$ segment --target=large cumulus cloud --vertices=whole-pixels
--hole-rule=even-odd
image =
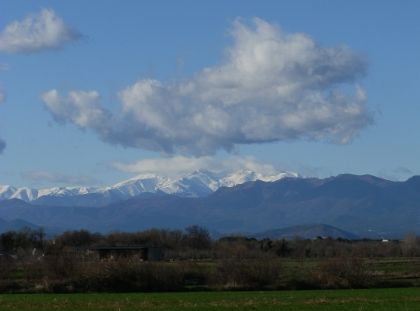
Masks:
[[[276,26],[256,17],[251,22],[235,21],[230,30],[232,43],[225,51],[225,58],[219,65],[205,68],[188,79],[167,84],[151,79],[140,80],[119,92],[121,110],[117,113],[110,113],[99,104],[99,95],[94,91],[72,91],[66,96],[59,95],[58,90],[51,90],[42,95],[45,106],[57,121],[73,123],[81,128],[94,130],[104,141],[129,147],[149,149],[167,154],[202,155],[213,154],[220,149],[231,151],[236,145],[300,139],[332,141],[338,143],[347,143],[373,120],[365,105],[366,98],[365,93],[357,83],[366,71],[365,59],[344,46],[324,47],[318,44],[310,37],[302,33],[286,33]]]

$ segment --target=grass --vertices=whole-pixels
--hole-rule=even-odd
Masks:
[[[114,310],[128,311],[141,310],[204,310],[280,310],[284,311],[301,310],[305,311],[320,310],[343,311],[350,310],[395,311],[420,310],[420,288],[395,288],[392,289],[340,290],[301,291],[244,292],[212,292],[168,293],[139,293],[117,294],[14,294],[0,295],[0,307],[1,311],[17,310],[21,311],[32,310],[40,311],[47,310],[99,310],[103,311]]]

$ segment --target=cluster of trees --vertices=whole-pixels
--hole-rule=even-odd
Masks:
[[[187,250],[207,250],[211,249],[213,242],[208,231],[202,227],[196,226],[191,226],[181,230],[168,230],[152,229],[140,232],[131,233],[121,232],[114,232],[104,235],[97,233],[92,233],[86,230],[72,231],[68,231],[50,238],[46,240],[46,235],[42,229],[33,230],[28,228],[18,231],[11,231],[0,234],[0,250],[11,253],[16,253],[24,251],[42,250],[44,254],[57,253],[67,249],[80,250],[88,249],[95,246],[102,245],[113,246],[142,245],[158,247],[162,247],[163,249],[184,251]]]
[[[46,243],[44,230],[42,229],[33,230],[29,228],[25,228],[19,231],[10,231],[0,234],[0,250],[8,252],[16,252],[19,250],[25,250],[37,248],[42,250]]]
[[[369,262],[373,258],[420,256],[420,239],[413,234],[409,234],[401,241],[391,241],[387,242],[368,240],[356,241],[327,239],[263,240],[238,236],[228,236],[212,240],[207,230],[198,226],[192,226],[182,230],[163,230],[153,229],[134,233],[116,232],[108,234],[91,233],[85,230],[65,232],[52,238],[47,238],[42,230],[29,230],[13,231],[0,234],[0,250],[4,251],[0,259],[0,291],[156,291],[206,289],[270,289],[293,288],[348,288],[374,286],[375,282]],[[162,247],[165,255],[164,260],[157,262],[143,262],[135,258],[100,259],[95,253],[87,250],[101,245],[114,246],[140,245]]]
[[[159,247],[165,250],[166,259],[191,259],[254,258],[270,256],[288,258],[322,258],[355,256],[364,258],[375,257],[411,257],[420,256],[420,239],[414,234],[408,234],[401,240],[394,240],[385,242],[378,240],[359,240],[355,241],[338,239],[323,238],[313,239],[275,240],[265,239],[259,240],[242,236],[227,236],[216,239],[211,239],[209,232],[204,228],[197,226],[191,226],[181,230],[152,229],[134,233],[120,232],[115,232],[107,234],[92,233],[86,230],[74,231],[69,231],[48,239],[42,229],[33,230],[29,229],[24,229],[20,231],[11,231],[0,234],[0,250],[16,254],[36,250],[45,254],[56,254],[66,250],[83,250],[100,245],[114,246],[129,245],[143,245]]]

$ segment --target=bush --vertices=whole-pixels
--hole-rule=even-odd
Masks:
[[[81,263],[79,258],[73,254],[64,252],[59,254],[45,256],[44,260],[49,268],[50,272],[55,278],[66,279],[73,277],[79,273]]]
[[[1,256],[0,257],[0,279],[7,279],[13,275],[11,274],[15,271],[16,267],[16,260],[15,260],[12,258],[10,258],[5,255]]]
[[[371,281],[371,276],[366,263],[363,259],[355,257],[342,257],[340,258],[336,258],[330,259],[319,264],[318,274],[315,277],[320,287],[325,288],[363,288],[368,286]]]
[[[140,262],[128,259],[119,259],[119,260],[107,262],[86,264],[82,273],[79,277],[74,279],[74,287],[80,290],[95,291],[114,291],[118,292],[137,291],[175,291],[184,289],[184,269],[181,264],[161,263],[156,263]]]
[[[278,261],[244,260],[240,261],[236,260],[224,260],[218,264],[215,283],[225,288],[252,289],[268,289],[277,288],[281,274],[281,267]]]

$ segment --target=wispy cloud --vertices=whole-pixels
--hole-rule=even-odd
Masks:
[[[3,153],[3,152],[6,147],[6,142],[0,138],[0,154]]]
[[[50,172],[46,171],[29,171],[21,174],[23,178],[29,181],[39,184],[43,184],[47,183],[56,184],[78,186],[90,186],[96,183],[96,179],[90,176],[83,175],[81,176],[76,176],[59,173]]]
[[[176,157],[160,158],[154,158],[144,159],[131,163],[114,162],[113,166],[119,170],[135,174],[157,174],[163,176],[182,176],[186,174],[201,170],[205,170],[217,173],[235,172],[242,169],[255,171],[267,175],[273,175],[278,174],[281,170],[270,164],[263,163],[258,161],[254,158],[249,156],[231,156],[224,159],[217,159],[214,157],[207,156],[201,157],[194,157],[174,156]]]
[[[3,152],[6,147],[6,143],[0,136],[0,154],[4,153]],[[4,92],[0,89],[0,104],[2,104],[5,100],[6,96]]]
[[[164,154],[176,154],[200,156],[213,154],[222,149],[232,152],[236,145],[301,139],[310,140],[324,140],[337,143],[348,143],[365,127],[372,123],[372,116],[365,105],[366,95],[357,82],[366,72],[366,60],[346,47],[324,47],[318,44],[309,36],[301,33],[286,33],[276,26],[256,17],[250,24],[237,19],[230,30],[233,42],[226,50],[226,58],[220,65],[205,68],[188,79],[169,84],[150,79],[140,80],[119,92],[121,111],[113,114],[99,105],[99,94],[94,91],[72,91],[66,96],[61,96],[57,90],[51,90],[42,95],[45,106],[57,121],[70,122],[83,129],[90,129],[97,133],[102,140],[112,144],[158,151]]]
[[[73,41],[80,37],[80,34],[76,31],[69,28],[59,16],[51,9],[43,9],[39,12],[31,14],[21,20],[14,21],[6,26],[0,33],[0,52],[17,53],[26,53],[58,48],[68,42]]]
[[[406,167],[400,166],[395,168],[389,169],[391,168],[383,169],[376,174],[386,179],[400,181],[404,181],[413,176],[416,175],[416,172]]]
[[[6,96],[4,90],[3,91],[1,84],[0,86],[0,104],[4,102],[6,98]],[[9,66],[7,64],[1,63],[0,64],[0,72],[3,71],[5,71],[9,69]]]

